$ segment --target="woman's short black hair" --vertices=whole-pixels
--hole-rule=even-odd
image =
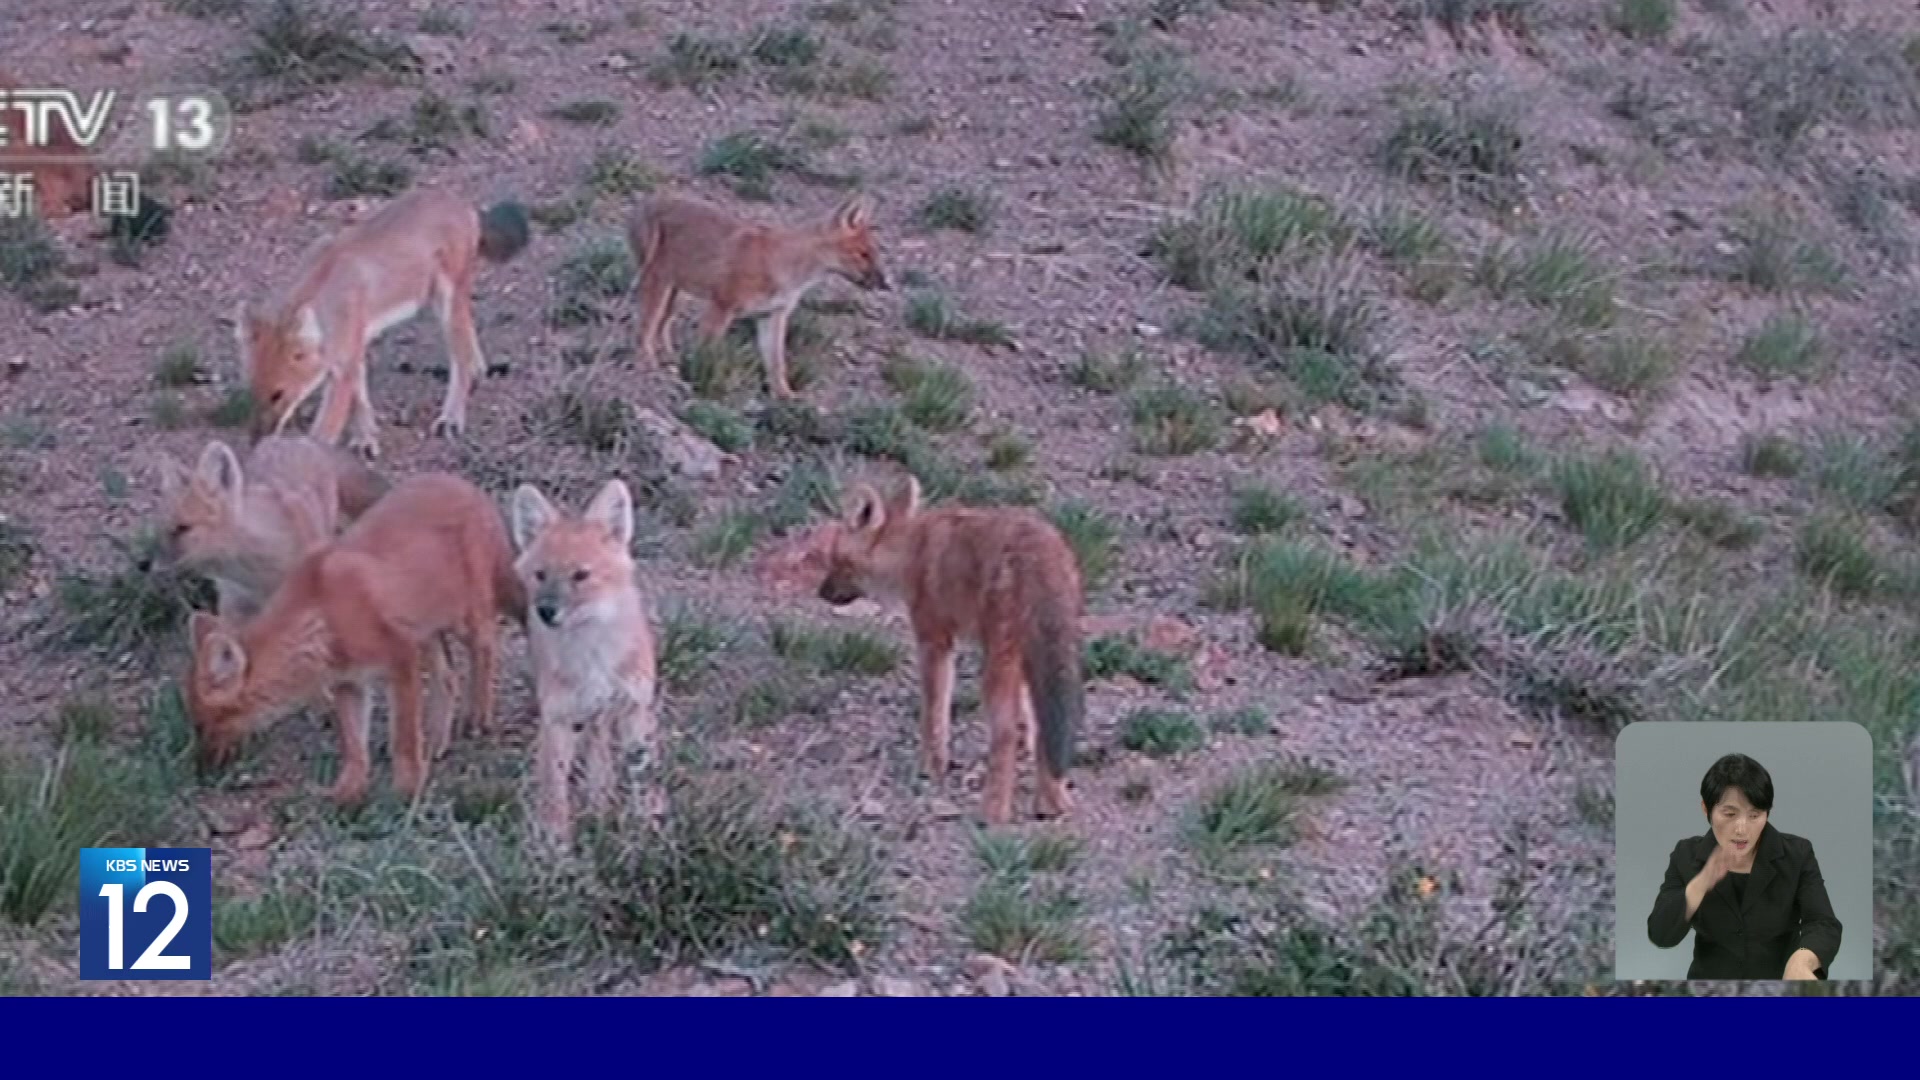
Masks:
[[[1708,769],[1701,783],[1701,797],[1709,813],[1729,788],[1738,788],[1755,809],[1770,813],[1774,795],[1770,774],[1759,762],[1745,755],[1736,753],[1723,756]]]

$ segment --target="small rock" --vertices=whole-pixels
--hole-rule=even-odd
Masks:
[[[1088,15],[1084,5],[1076,2],[1063,2],[1053,5],[1049,10],[1050,17],[1061,20],[1074,21],[1084,20]]]
[[[632,60],[622,53],[615,53],[601,59],[601,66],[609,71],[617,73],[626,71],[632,67]]]
[[[1003,958],[989,953],[977,953],[968,957],[962,968],[970,978],[980,979],[992,974],[997,974],[1007,978],[1015,971],[1015,966]]]
[[[871,980],[873,990],[875,994],[882,997],[899,998],[916,997],[921,996],[917,987],[911,980],[892,976],[876,975]]]
[[[1011,988],[1008,977],[997,972],[991,972],[976,979],[976,984],[984,996],[999,998],[1010,996]]]
[[[1252,416],[1236,418],[1234,424],[1266,437],[1277,437],[1283,432],[1283,423],[1275,409],[1266,409]]]
[[[721,450],[711,442],[687,429],[676,420],[652,410],[642,408],[635,410],[635,417],[656,441],[663,461],[669,469],[697,480],[710,479],[719,475],[725,466],[739,459]]]
[[[994,169],[1001,170],[1009,170],[1013,168],[1015,164],[1011,159],[1005,158],[995,158],[992,163]]]
[[[1524,732],[1515,732],[1510,734],[1508,742],[1511,747],[1523,749],[1532,749],[1536,744],[1536,737],[1530,733]]]
[[[238,850],[245,851],[255,850],[264,847],[272,841],[273,830],[266,823],[256,823],[242,831],[235,839],[234,845]]]
[[[510,144],[519,149],[526,150],[538,149],[544,142],[544,135],[540,126],[530,118],[523,118],[516,124],[510,139]]]
[[[456,64],[452,49],[444,42],[429,35],[415,34],[406,38],[403,43],[404,49],[419,60],[423,72],[429,74],[442,74],[454,71]]]
[[[1342,494],[1339,498],[1340,509],[1344,516],[1350,519],[1358,519],[1364,517],[1367,511],[1365,504],[1358,498],[1349,494]]]
[[[746,997],[752,995],[752,986],[748,979],[742,978],[726,978],[714,982],[697,984],[689,989],[688,996],[697,997]]]
[[[1197,631],[1190,625],[1179,619],[1162,615],[1149,617],[1142,641],[1143,646],[1158,652],[1185,652],[1194,646],[1198,638]]]
[[[1136,333],[1143,337],[1152,338],[1160,336],[1163,332],[1162,328],[1156,325],[1145,322],[1137,322],[1135,328]]]
[[[878,799],[872,798],[861,799],[858,805],[859,814],[862,818],[871,819],[880,819],[887,816],[887,809],[885,803]]]
[[[873,617],[881,614],[882,609],[878,603],[866,597],[861,597],[847,604],[829,608],[830,613],[842,617]]]
[[[12,356],[6,362],[5,367],[6,375],[10,378],[19,376],[27,370],[28,362],[25,356]]]
[[[818,997],[851,998],[859,996],[858,984],[854,981],[848,980],[831,984],[818,991],[814,996]]]
[[[957,819],[962,816],[963,810],[955,802],[942,798],[937,798],[930,801],[927,808],[930,814],[936,821],[944,821]]]

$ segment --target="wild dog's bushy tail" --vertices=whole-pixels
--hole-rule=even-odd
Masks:
[[[529,215],[524,206],[515,200],[506,200],[495,204],[479,214],[480,231],[479,252],[487,260],[497,263],[506,262],[518,254],[528,245],[530,238]]]
[[[1022,655],[1038,730],[1037,748],[1046,767],[1054,777],[1064,777],[1071,763],[1075,738],[1084,714],[1084,688],[1081,669],[1082,645],[1077,596],[1067,588],[1047,588],[1032,606],[1030,628],[1023,645]]]

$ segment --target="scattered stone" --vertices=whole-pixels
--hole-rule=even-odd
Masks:
[[[861,597],[847,604],[828,608],[831,614],[842,617],[875,617],[882,613],[882,609],[878,603],[866,597]]]
[[[1234,425],[1268,438],[1277,437],[1283,432],[1283,422],[1275,409],[1266,409],[1252,416],[1238,417],[1233,421]]]
[[[1063,2],[1057,3],[1050,7],[1048,14],[1053,18],[1068,21],[1080,21],[1087,18],[1087,12],[1084,5],[1073,0],[1063,0]]]
[[[453,71],[456,66],[454,52],[446,43],[430,35],[417,34],[408,36],[403,42],[403,47],[419,61],[423,72],[429,74],[444,74]]]
[[[246,851],[257,850],[268,845],[273,837],[273,830],[266,823],[256,823],[242,831],[235,839],[234,844],[237,850]]]
[[[858,805],[859,814],[862,818],[871,819],[881,819],[887,817],[887,809],[885,803],[875,798],[867,798],[861,800]]]
[[[1520,749],[1530,749],[1536,747],[1536,738],[1533,734],[1525,732],[1514,732],[1509,737],[1509,746]]]
[[[544,134],[539,124],[530,118],[522,118],[515,126],[509,141],[511,145],[520,150],[531,150],[540,148],[544,143]]]
[[[929,802],[928,809],[931,816],[938,821],[946,821],[960,818],[964,812],[960,806],[950,800],[942,798],[935,798]]]
[[[697,480],[705,480],[718,476],[725,467],[738,461],[737,457],[721,450],[711,442],[688,429],[677,420],[649,409],[635,409],[635,417],[655,440],[663,461],[669,469]]]
[[[6,375],[10,378],[16,377],[27,371],[28,361],[25,356],[18,355],[9,358],[6,362],[5,367]]]
[[[922,996],[915,983],[907,979],[884,975],[876,975],[871,978],[872,990],[879,997],[902,998]]]
[[[851,998],[859,996],[859,988],[857,982],[850,980],[846,980],[828,985],[817,992],[814,996],[821,997],[844,998]]]
[[[710,982],[697,983],[688,990],[688,997],[746,997],[752,995],[752,986],[749,980],[742,978],[726,978]]]

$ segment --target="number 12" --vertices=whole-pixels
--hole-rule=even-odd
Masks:
[[[144,913],[151,898],[156,895],[167,897],[173,903],[173,915],[164,929],[133,964],[133,970],[191,970],[190,956],[164,954],[163,950],[182,928],[188,916],[188,898],[178,886],[169,881],[154,881],[146,884],[136,895],[133,902],[133,911]],[[108,897],[108,969],[121,971],[124,967],[124,884],[108,883],[101,886],[100,895]]]

